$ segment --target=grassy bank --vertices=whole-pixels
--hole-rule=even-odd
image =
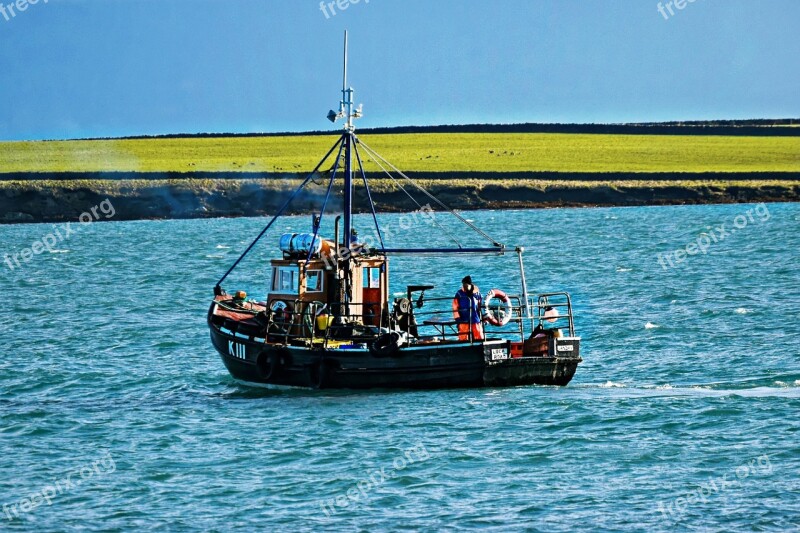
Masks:
[[[364,134],[362,140],[454,208],[463,209],[791,201],[800,201],[800,137],[697,135],[654,135],[559,133],[472,133]],[[116,220],[271,215],[337,139],[335,135],[247,137],[172,138],[0,143],[0,223],[73,220],[88,207],[108,197],[117,209]],[[363,152],[375,203],[380,211],[404,210],[415,207]],[[312,185],[292,206],[292,213],[307,213],[319,208],[325,188]],[[355,190],[356,208],[364,210],[367,205],[364,189]]]
[[[688,136],[523,133],[519,134],[491,133],[424,133],[410,134],[363,135],[362,140],[401,169],[411,172],[551,172],[574,173],[662,172],[698,173],[703,172],[800,172],[800,137]],[[311,170],[335,140],[333,136],[251,137],[23,142],[0,142],[0,173],[25,172],[235,172],[300,173]],[[367,171],[380,171],[371,161],[365,161]]]
[[[74,220],[89,207],[109,198],[116,210],[115,220],[175,218],[198,218],[228,216],[261,216],[273,214],[300,180],[175,179],[137,180],[0,181],[0,222],[45,222]],[[422,185],[451,207],[461,209],[489,209],[588,206],[690,204],[752,202],[800,201],[800,180],[722,181],[598,180],[594,181],[505,179],[449,180],[420,180]],[[386,212],[411,210],[417,208],[391,181],[378,179],[371,183],[372,196],[378,210]],[[326,189],[321,184],[309,187],[293,204],[289,212],[295,214],[315,212],[321,204]],[[368,206],[364,189],[359,187],[353,192],[356,211],[365,212]],[[331,211],[340,210],[337,199],[328,204]],[[423,205],[426,200],[418,195]]]

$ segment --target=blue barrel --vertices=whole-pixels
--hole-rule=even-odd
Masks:
[[[304,253],[313,252],[311,253],[318,254],[321,250],[322,242],[319,236],[315,236],[307,233],[298,235],[295,240],[295,246],[298,251]]]
[[[291,248],[292,241],[297,234],[289,233],[285,233],[287,234],[282,235],[280,239],[279,245],[281,252],[292,253]]]
[[[280,248],[282,252],[293,254],[308,254],[310,250],[314,254],[319,254],[322,247],[322,239],[318,236],[315,238],[313,234],[305,233],[297,234],[287,233],[282,236],[280,240]]]

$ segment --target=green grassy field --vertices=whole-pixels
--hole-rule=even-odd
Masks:
[[[800,172],[800,137],[683,136],[577,134],[426,133],[418,134],[364,135],[361,139],[403,171],[448,172],[518,172],[522,171],[589,172]],[[102,171],[153,172],[240,172],[301,173],[310,171],[336,139],[332,136],[208,138],[78,141],[0,142],[0,173],[19,172],[95,172]],[[365,161],[366,170],[379,171],[375,165]]]

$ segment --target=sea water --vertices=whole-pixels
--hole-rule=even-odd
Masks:
[[[50,224],[0,226],[1,254],[25,253],[26,261],[0,263],[4,301],[0,315],[0,531],[128,530],[189,531],[575,530],[796,530],[800,525],[800,233],[798,204],[743,205],[463,212],[493,240],[523,248],[530,293],[566,290],[572,295],[584,361],[569,386],[425,391],[327,391],[254,389],[232,381],[210,343],[205,317],[214,284],[267,222],[263,219],[103,222],[78,225],[53,250],[32,247],[57,229]],[[401,294],[407,284],[436,284],[430,296],[451,297],[468,273],[482,291],[521,292],[518,257],[510,255],[397,256],[391,261],[392,294]],[[457,246],[485,246],[490,242],[448,215],[433,217],[380,215],[387,246]],[[282,219],[224,284],[229,291],[245,288],[253,298],[263,299],[281,233],[309,231],[311,218],[303,216]],[[372,216],[356,217],[361,238],[371,235]],[[323,220],[323,234],[332,239],[331,220]]]

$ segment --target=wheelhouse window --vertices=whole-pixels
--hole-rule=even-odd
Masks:
[[[273,270],[272,287],[272,291],[283,293],[298,293],[299,277],[297,269],[293,267],[274,267]]]
[[[321,270],[311,270],[306,272],[306,292],[323,292],[323,274]]]
[[[381,272],[380,268],[374,267],[363,267],[363,288],[380,288],[380,276]]]

